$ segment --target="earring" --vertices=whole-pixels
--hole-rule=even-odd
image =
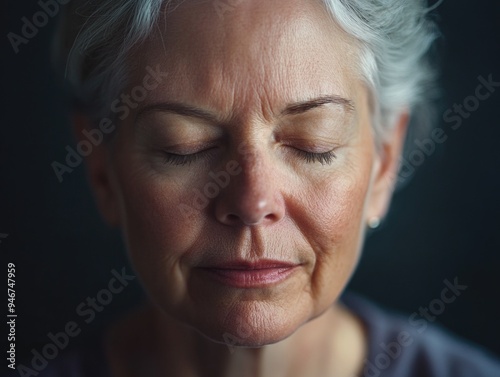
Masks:
[[[368,227],[371,229],[375,229],[379,227],[380,223],[380,218],[375,216],[368,219]]]

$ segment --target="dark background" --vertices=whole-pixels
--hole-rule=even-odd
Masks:
[[[500,239],[499,116],[500,94],[498,89],[455,131],[441,118],[445,111],[474,93],[480,75],[500,81],[500,1],[447,0],[435,12],[443,34],[440,41],[443,97],[440,105],[438,126],[444,129],[448,137],[417,171],[407,185],[395,195],[390,214],[381,228],[369,236],[360,265],[350,284],[352,289],[385,306],[408,316],[440,296],[444,279],[455,279],[469,287],[435,321],[458,335],[481,345],[500,356],[500,305],[499,301]],[[8,234],[7,238],[0,238],[1,274],[7,275],[7,262],[16,263],[16,307],[17,311],[16,344],[18,363],[31,360],[31,348],[39,350],[48,342],[47,332],[61,332],[68,321],[77,321],[83,332],[69,344],[76,346],[140,300],[142,292],[137,282],[133,282],[87,325],[75,311],[77,305],[107,286],[113,269],[120,271],[125,265],[131,274],[118,231],[108,229],[96,211],[82,164],[59,184],[51,166],[52,161],[64,161],[66,144],[74,146],[67,111],[68,103],[50,69],[49,41],[55,25],[54,19],[15,54],[6,37],[9,31],[20,33],[22,15],[31,18],[40,8],[35,1],[8,1],[1,54],[3,63],[1,129],[0,233]],[[0,334],[4,345],[7,332]],[[6,302],[1,311],[6,313]]]

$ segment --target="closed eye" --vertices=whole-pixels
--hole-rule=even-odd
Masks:
[[[207,152],[208,152],[214,148],[211,148],[198,152],[190,154],[179,154],[168,152],[164,152],[164,162],[167,164],[177,165],[179,166],[190,165],[198,160],[206,157]],[[328,164],[332,164],[336,157],[334,150],[329,151],[320,153],[316,153],[302,150],[296,148],[292,148],[293,152],[308,163],[313,163],[318,162],[323,165]]]
[[[179,154],[168,152],[164,152],[164,161],[166,164],[179,165],[177,166],[189,165],[194,162],[200,159],[206,158],[209,151],[215,148],[210,148],[195,153],[187,154]]]
[[[291,149],[300,157],[304,159],[307,163],[311,163],[320,162],[322,165],[327,164],[331,164],[336,157],[336,155],[333,150],[325,152],[320,153],[316,153],[310,152],[295,148]]]

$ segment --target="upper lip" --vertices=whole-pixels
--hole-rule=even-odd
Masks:
[[[261,269],[284,268],[288,268],[293,267],[297,265],[297,263],[276,260],[264,259],[265,260],[251,261],[239,260],[223,262],[208,266],[203,268],[214,269],[241,270],[256,270]]]

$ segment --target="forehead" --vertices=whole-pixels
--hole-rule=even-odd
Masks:
[[[357,51],[354,41],[342,31],[330,17],[320,1],[274,0],[236,1],[228,8],[219,8],[221,1],[194,1],[186,0],[172,11],[166,12],[162,15],[150,38],[137,50],[134,62],[134,75],[138,81],[144,76],[145,67],[160,65],[163,71],[168,73],[168,79],[149,95],[148,102],[175,100],[212,109],[219,112],[234,112],[240,110],[258,109],[263,112],[275,112],[288,103],[331,94],[354,99],[356,87],[356,73],[354,69]]]

